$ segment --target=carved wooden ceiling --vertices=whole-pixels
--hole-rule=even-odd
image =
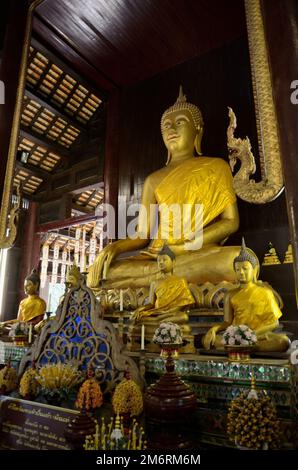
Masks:
[[[100,98],[90,91],[86,85],[81,83],[78,77],[74,78],[70,72],[65,70],[62,63],[56,64],[35,47],[31,46],[27,69],[26,86],[23,104],[18,151],[14,177],[15,183],[20,183],[24,194],[28,197],[39,195],[49,181],[60,171],[70,166],[71,152],[76,144],[80,144],[89,132],[89,127],[96,116],[102,102]],[[82,191],[74,196],[73,203],[77,212],[86,213],[93,212],[104,196],[96,188],[85,191],[82,187]]]
[[[243,1],[239,0],[66,0],[45,0],[36,10],[34,25],[34,32],[65,60],[74,67],[76,71],[90,80],[102,89],[108,90],[115,86],[126,86],[152,76],[160,72],[224,44],[245,33],[245,21]]]

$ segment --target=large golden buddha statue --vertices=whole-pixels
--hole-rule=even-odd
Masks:
[[[202,283],[207,282],[218,283],[224,280],[235,281],[235,274],[232,267],[233,260],[239,251],[239,247],[221,246],[233,232],[238,229],[239,221],[235,194],[233,188],[231,172],[229,166],[223,159],[201,156],[201,142],[203,131],[203,119],[200,111],[195,105],[188,103],[180,88],[180,93],[176,103],[164,112],[161,121],[161,128],[163,139],[168,151],[168,157],[166,165],[148,176],[144,184],[137,236],[133,239],[122,239],[106,246],[89,269],[87,284],[92,288],[99,288],[104,278],[106,288],[136,287],[149,286],[156,276],[158,271],[156,264],[146,253],[157,254],[167,244],[176,256],[174,274],[191,282]],[[154,232],[156,221],[149,210],[152,205],[158,206],[159,212],[158,230]],[[119,255],[135,250],[146,250],[137,256],[118,259]]]
[[[236,288],[230,291],[226,295],[224,305],[224,321],[210,328],[203,338],[203,347],[208,350],[213,347],[217,349],[223,349],[222,338],[221,332],[222,332],[231,325],[246,325],[256,333],[257,339],[257,344],[256,348],[258,351],[279,352],[283,352],[287,350],[290,343],[288,337],[284,334],[274,332],[277,328],[279,324],[279,318],[283,315],[278,305],[274,292],[270,286],[257,280],[259,269],[259,262],[257,257],[250,251],[246,247],[243,239],[243,241],[240,253],[234,260],[234,267],[239,284]]]
[[[6,321],[4,324],[11,324],[19,322],[26,322],[31,323],[34,325],[41,321],[43,319],[46,309],[46,302],[40,298],[38,294],[40,283],[40,278],[35,269],[33,269],[30,275],[25,278],[24,285],[24,290],[27,296],[26,298],[21,301],[19,305],[18,314],[16,319]]]

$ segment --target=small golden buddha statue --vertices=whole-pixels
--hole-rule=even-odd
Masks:
[[[152,283],[150,287],[149,303],[137,309],[132,316],[132,322],[135,324],[143,324],[148,326],[152,325],[152,331],[162,322],[172,322],[185,326],[181,328],[184,333],[189,333],[190,331],[188,324],[189,319],[185,309],[195,304],[195,300],[189,288],[186,280],[173,274],[173,269],[175,262],[175,255],[166,245],[157,257],[157,262],[160,273],[159,280]]]
[[[234,260],[234,268],[240,285],[227,293],[225,297],[224,308],[224,321],[210,328],[203,338],[203,347],[208,350],[213,347],[217,349],[223,349],[222,340],[222,336],[218,333],[225,330],[229,325],[246,325],[256,333],[257,339],[257,344],[256,348],[258,351],[279,352],[283,352],[288,349],[290,342],[287,336],[283,334],[273,332],[279,325],[279,319],[282,315],[273,291],[270,287],[257,280],[259,269],[259,261],[255,254],[247,249],[243,240],[240,254]]]
[[[35,269],[33,269],[30,275],[25,278],[24,286],[24,290],[28,297],[20,301],[17,319],[5,321],[4,324],[11,324],[19,322],[26,322],[31,323],[34,325],[41,321],[43,319],[46,309],[46,302],[40,298],[38,294],[40,283],[40,278]]]
[[[269,246],[268,251],[264,256],[264,259],[262,265],[264,266],[281,264],[278,256],[276,252],[276,250],[271,242],[269,242]]]
[[[210,282],[216,284],[223,281],[233,282],[236,278],[231,263],[239,251],[239,247],[221,246],[231,234],[237,230],[239,225],[238,213],[231,172],[228,163],[222,159],[202,156],[201,145],[203,130],[203,118],[198,107],[186,101],[181,88],[177,102],[165,111],[161,120],[161,130],[164,142],[169,154],[166,165],[148,176],[144,184],[137,236],[133,238],[121,239],[106,246],[97,257],[94,263],[89,269],[87,280],[88,286],[98,290],[104,278],[106,288],[118,288],[150,286],[151,282],[155,280],[158,273],[155,262],[146,255],[118,259],[119,255],[132,251],[145,249],[148,254],[157,254],[166,244],[176,256],[174,274],[185,279],[189,282],[199,283]],[[160,214],[157,232],[153,231],[157,220],[149,214],[152,205],[157,206]]]

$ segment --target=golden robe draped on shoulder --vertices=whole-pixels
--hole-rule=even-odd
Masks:
[[[158,309],[167,309],[175,307],[181,307],[194,304],[195,301],[189,288],[186,280],[175,275],[171,275],[157,285],[155,292],[156,297],[155,308]]]
[[[259,328],[276,323],[282,314],[272,290],[265,286],[252,285],[242,289],[235,293],[231,298],[231,304],[234,314],[233,325],[239,325],[241,324],[249,326],[252,330],[256,330]]]
[[[18,321],[27,322],[39,316],[44,314],[46,310],[46,303],[44,300],[37,296],[33,297],[30,297],[22,300],[19,305],[18,320]]]
[[[231,171],[228,164],[223,159],[207,157],[197,157],[185,161],[171,171],[162,181],[155,190],[155,196],[160,208],[160,219],[165,221],[169,220],[169,229],[167,234],[159,233],[159,238],[166,239],[171,245],[180,240],[192,240],[195,228],[196,230],[195,220],[201,207],[203,227],[207,225],[223,212],[226,207],[236,201],[236,197],[233,187]],[[173,206],[173,211],[168,215],[169,206]],[[177,237],[177,228],[179,232]],[[179,214],[183,214],[182,218]]]

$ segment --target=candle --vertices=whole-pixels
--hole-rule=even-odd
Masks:
[[[107,274],[107,263],[106,261],[104,262],[103,271],[102,280],[106,280]]]
[[[123,309],[123,291],[121,288],[120,293],[120,310],[122,313]]]
[[[29,327],[29,332],[28,343],[31,344],[32,340],[32,324],[30,324]]]
[[[145,327],[146,326],[142,325],[141,330],[141,350],[145,350]]]

